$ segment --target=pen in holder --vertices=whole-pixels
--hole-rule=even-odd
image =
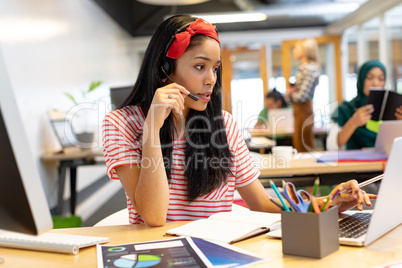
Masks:
[[[339,232],[338,215],[338,208],[335,206],[319,214],[313,213],[304,213],[288,211],[281,211],[282,245],[283,254],[287,254],[294,255],[317,258],[322,258],[337,250],[339,247],[339,240],[338,236]]]

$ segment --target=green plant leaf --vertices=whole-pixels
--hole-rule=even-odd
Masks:
[[[73,96],[69,93],[63,93],[71,100],[72,100],[75,105],[77,105],[78,104],[74,97],[75,96]]]
[[[97,88],[99,86],[104,82],[101,81],[93,81],[92,83],[91,81],[90,88],[89,86],[88,92],[90,92]]]

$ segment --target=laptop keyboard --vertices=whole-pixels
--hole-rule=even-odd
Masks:
[[[356,213],[352,215],[339,221],[339,229],[340,227],[339,237],[350,238],[355,238],[359,237],[363,235],[367,232],[368,227],[371,217],[372,213]]]

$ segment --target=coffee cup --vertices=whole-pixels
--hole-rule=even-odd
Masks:
[[[294,154],[297,154],[297,150],[291,146],[273,146],[271,150],[274,157],[278,159],[280,159],[286,162],[286,163],[290,161],[293,157]]]

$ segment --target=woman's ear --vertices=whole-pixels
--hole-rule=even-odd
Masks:
[[[163,78],[162,81],[164,83],[166,83],[167,78]]]

